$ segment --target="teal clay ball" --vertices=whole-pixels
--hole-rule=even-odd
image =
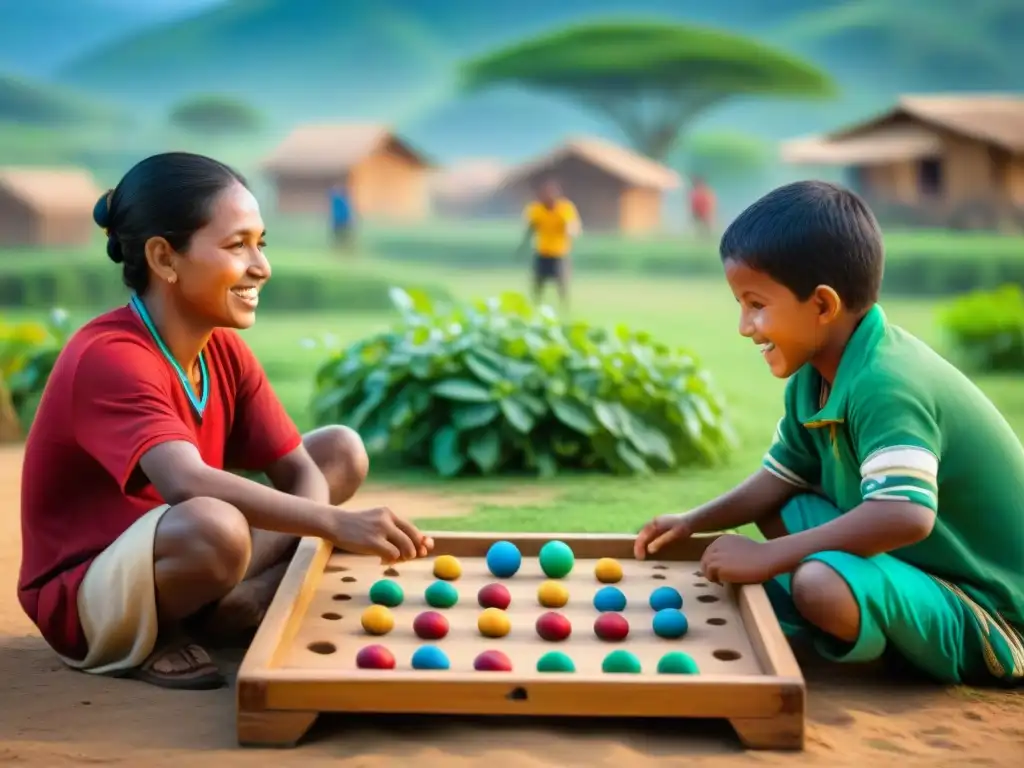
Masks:
[[[566,672],[570,673],[576,671],[574,663],[565,653],[554,651],[546,654],[539,659],[537,663],[537,672]]]
[[[448,582],[439,580],[430,585],[425,592],[425,600],[431,606],[437,608],[449,608],[456,604],[458,600],[458,593],[455,587]]]
[[[541,569],[550,578],[556,579],[565,577],[572,571],[575,559],[572,549],[562,541],[552,541],[544,544],[539,553],[539,561]]]
[[[521,566],[522,558],[520,550],[512,543],[508,541],[500,541],[493,544],[489,549],[486,555],[486,565],[493,575],[499,578],[509,578],[515,575]]]
[[[434,646],[425,645],[418,648],[413,655],[411,660],[412,668],[420,670],[446,670],[450,668],[450,663],[448,658],[442,650]]]
[[[681,637],[686,634],[688,627],[688,621],[686,615],[677,609],[671,608],[665,608],[656,613],[653,620],[653,630],[658,637],[673,639]]]
[[[699,671],[697,664],[688,654],[676,651],[664,655],[659,661],[657,668],[658,674],[697,674]]]
[[[369,590],[369,597],[372,603],[394,608],[403,602],[404,596],[403,590],[398,583],[388,579],[383,579],[374,583]]]
[[[624,673],[637,674],[641,672],[641,665],[639,660],[635,655],[628,651],[624,650],[617,650],[608,654],[602,662],[602,671],[605,673]]]
[[[594,608],[599,612],[620,612],[626,609],[627,599],[623,592],[619,588],[612,586],[606,586],[596,592],[593,602]]]
[[[682,609],[683,601],[681,594],[674,588],[667,586],[663,586],[654,590],[651,594],[649,600],[650,607],[655,611],[659,611],[667,608],[678,609]]]

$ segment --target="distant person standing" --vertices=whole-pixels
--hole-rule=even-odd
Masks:
[[[331,187],[330,194],[331,223],[334,246],[350,250],[354,245],[354,218],[348,191],[344,184],[337,184]]]
[[[713,191],[703,178],[694,176],[690,197],[690,203],[691,219],[697,231],[703,236],[708,236],[713,233],[715,225],[716,207],[716,199]]]
[[[555,280],[563,310],[568,306],[568,285],[570,269],[570,257],[573,239],[580,234],[582,227],[578,212],[574,204],[564,196],[556,180],[548,179],[539,184],[537,198],[526,207],[524,214],[527,230],[521,250],[532,240],[534,244],[533,279],[532,288],[534,304],[540,302],[546,282]]]

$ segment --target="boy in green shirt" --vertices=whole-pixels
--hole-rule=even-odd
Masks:
[[[894,652],[936,680],[951,683],[1019,683],[1024,677],[1024,447],[999,412],[969,379],[921,341],[888,322],[878,300],[884,262],[881,232],[872,213],[857,195],[832,184],[807,181],[780,187],[753,204],[724,233],[720,247],[726,278],[740,306],[740,333],[758,345],[773,376],[786,379],[785,412],[760,469],[735,489],[688,513],[655,517],[638,535],[634,552],[639,560],[674,539],[756,523],[767,541],[727,534],[708,546],[700,567],[713,582],[763,583],[786,633],[810,633],[820,654],[837,661],[863,662]]]

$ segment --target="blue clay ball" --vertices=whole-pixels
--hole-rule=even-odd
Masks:
[[[681,594],[676,589],[666,586],[662,586],[654,590],[650,595],[649,604],[652,610],[659,611],[667,608],[678,609],[682,609],[683,601]]]
[[[597,591],[594,597],[593,603],[594,607],[597,611],[602,613],[609,612],[620,612],[626,609],[627,600],[624,594],[619,588],[612,586],[606,586]]]
[[[489,549],[486,556],[486,565],[493,575],[499,578],[509,578],[516,574],[521,566],[522,560],[521,552],[513,543],[506,541],[500,541],[493,544]]]
[[[411,662],[413,668],[421,670],[447,670],[450,666],[449,660],[445,653],[437,647],[426,645],[419,648],[414,652]]]
[[[671,608],[667,608],[658,611],[655,615],[653,621],[653,629],[656,635],[663,638],[673,639],[681,637],[686,634],[688,627],[688,621],[686,616],[682,612],[677,609]]]

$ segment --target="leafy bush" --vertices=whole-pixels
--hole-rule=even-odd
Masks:
[[[992,291],[976,291],[957,298],[941,312],[940,321],[944,330],[951,338],[964,367],[979,371],[1024,371],[1024,292],[1019,285],[1009,284]]]
[[[317,372],[312,412],[318,424],[343,423],[360,432],[371,456],[387,454],[408,466],[431,467],[442,476],[530,471],[547,477],[569,467],[638,475],[696,463],[711,464],[725,460],[735,443],[725,408],[709,376],[688,352],[670,349],[644,333],[620,327],[611,332],[579,322],[562,325],[548,308],[534,310],[523,296],[511,294],[463,305],[435,305],[421,292],[392,289],[392,297],[401,319],[390,329],[360,341],[330,356]]]
[[[56,308],[46,324],[28,322],[11,325],[0,322],[0,439],[7,440],[19,438],[31,422],[54,364],[68,337],[69,325],[67,314]]]

